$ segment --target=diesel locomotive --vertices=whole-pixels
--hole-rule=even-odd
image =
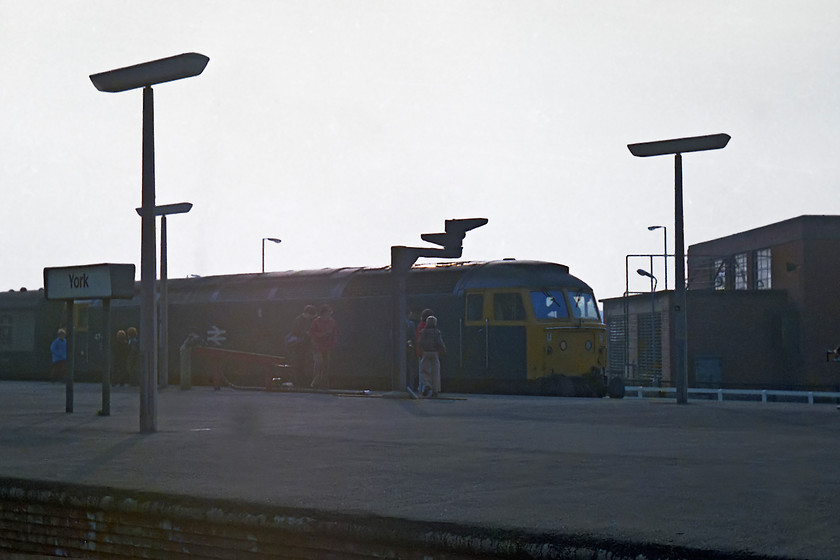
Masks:
[[[592,289],[561,264],[507,259],[488,262],[459,262],[413,267],[405,279],[408,308],[433,310],[448,347],[441,369],[443,391],[538,394],[573,396],[624,396],[621,378],[606,379],[606,331]],[[338,344],[331,358],[330,384],[335,389],[394,390],[394,342],[393,329],[394,281],[389,267],[379,268],[347,268],[172,279],[168,280],[169,356],[170,383],[179,382],[179,348],[185,340],[200,337],[206,346],[261,354],[284,355],[284,338],[305,306],[329,303],[339,324]],[[72,320],[63,304],[44,300],[43,292],[9,292],[0,294],[0,378],[46,379],[49,363],[49,344],[57,329]],[[103,333],[103,307],[100,301],[75,301],[72,312],[76,380],[100,380],[107,357]],[[139,325],[139,291],[132,300],[114,300],[111,305],[111,324],[113,331]],[[210,382],[202,372],[209,365],[193,360],[192,383]]]

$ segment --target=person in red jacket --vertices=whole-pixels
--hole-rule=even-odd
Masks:
[[[430,315],[426,320],[425,325],[418,338],[418,346],[423,354],[420,363],[420,383],[419,394],[423,397],[437,397],[441,389],[440,360],[440,355],[445,354],[446,348],[441,334],[437,327],[437,318]]]
[[[333,309],[327,304],[323,304],[320,309],[319,314],[312,322],[309,331],[313,354],[313,371],[314,375],[311,385],[313,387],[329,389],[329,361],[330,353],[336,347],[338,329],[336,321],[333,317]]]
[[[423,353],[419,345],[419,338],[421,333],[425,327],[428,317],[433,315],[433,309],[427,308],[422,311],[420,320],[417,324],[415,334],[415,344],[414,344],[417,361],[418,381],[416,389],[422,395],[423,388],[423,384],[419,374],[421,360]]]

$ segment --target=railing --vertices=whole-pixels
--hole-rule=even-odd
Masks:
[[[688,395],[705,395],[707,399],[716,396],[718,401],[724,401],[727,396],[734,397],[755,397],[763,403],[768,402],[768,396],[782,397],[784,402],[806,400],[808,404],[815,404],[815,399],[834,399],[833,403],[840,399],[840,392],[812,391],[762,390],[722,389],[687,388]],[[676,387],[660,387],[626,386],[625,398],[644,398],[648,395],[654,397],[676,398]]]

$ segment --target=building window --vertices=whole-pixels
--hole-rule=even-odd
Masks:
[[[611,317],[607,326],[608,330],[608,369],[610,374],[625,377],[625,370],[627,363],[627,323],[625,315],[624,316]]]
[[[755,252],[755,289],[772,289],[771,262],[771,249],[767,248]]]
[[[661,314],[639,313],[637,317],[638,367],[638,377],[649,381],[652,386],[659,386],[662,378],[662,357]]]
[[[726,267],[724,259],[715,259],[714,264],[715,272],[713,281],[715,290],[724,290],[726,287]]]
[[[734,272],[735,290],[744,290],[748,289],[747,272],[747,253],[742,253],[740,254],[736,254],[734,258]]]

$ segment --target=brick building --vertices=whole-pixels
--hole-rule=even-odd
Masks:
[[[840,344],[840,216],[802,216],[690,246],[688,250],[687,318],[689,385],[696,387],[807,389],[836,389],[840,384],[840,364],[826,361],[826,350]],[[610,329],[610,369],[614,372],[622,371],[631,382],[671,384],[670,350],[673,342],[670,314],[673,292],[662,292],[604,300],[604,317]]]

